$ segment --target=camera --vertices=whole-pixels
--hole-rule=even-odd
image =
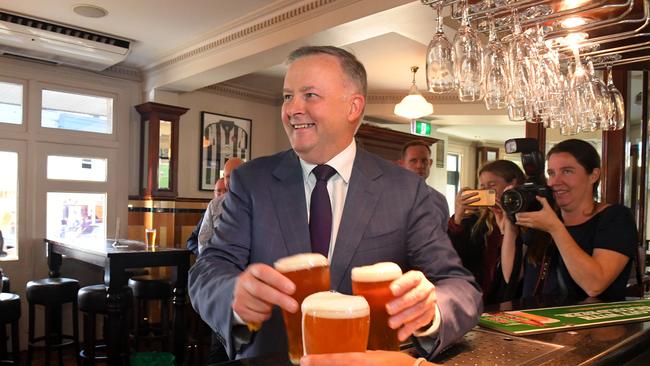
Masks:
[[[521,153],[521,159],[526,177],[525,183],[503,192],[501,198],[501,205],[512,222],[516,221],[515,214],[523,212],[539,211],[543,206],[537,201],[536,196],[540,196],[544,197],[552,204],[553,200],[552,189],[545,184],[544,171],[544,157],[538,149],[538,143],[536,139],[530,138],[518,138],[516,139],[510,139],[505,142],[505,147],[506,153]]]

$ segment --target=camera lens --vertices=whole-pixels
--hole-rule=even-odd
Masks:
[[[516,213],[521,211],[523,207],[524,203],[524,198],[518,190],[514,189],[510,189],[503,192],[501,199],[501,203],[504,210],[509,213]]]

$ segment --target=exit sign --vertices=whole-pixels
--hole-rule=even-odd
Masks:
[[[428,136],[432,135],[431,134],[431,127],[430,123],[422,121],[414,120],[411,123],[411,133],[419,135]]]

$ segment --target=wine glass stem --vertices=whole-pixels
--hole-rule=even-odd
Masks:
[[[443,33],[442,18],[441,14],[441,10],[442,4],[440,3],[438,3],[436,9],[437,7],[437,32],[439,33]]]

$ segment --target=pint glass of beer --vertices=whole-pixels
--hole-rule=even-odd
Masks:
[[[302,303],[302,314],[303,342],[305,355],[344,352],[366,352],[370,320],[370,311],[368,303],[363,297],[342,294],[334,292],[321,292],[308,296]]]
[[[382,262],[369,266],[357,267],[353,268],[351,273],[352,285],[352,290],[355,295],[363,296],[369,302],[371,318],[369,339],[368,342],[368,349],[373,350],[380,350],[399,351],[399,342],[396,330],[389,327],[388,322],[389,315],[386,310],[386,304],[395,298],[392,293],[389,287],[390,283],[402,275],[401,269],[397,264],[390,262]]]
[[[280,259],[274,263],[274,268],[291,280],[296,285],[296,290],[292,297],[297,301],[299,306],[306,297],[314,293],[322,291],[326,291],[330,289],[330,278],[329,267],[327,258],[320,254],[316,253],[304,253]],[[293,364],[299,364],[303,353],[301,324],[302,316],[301,312],[291,313],[283,311],[283,315],[287,336],[289,351],[289,358]]]

